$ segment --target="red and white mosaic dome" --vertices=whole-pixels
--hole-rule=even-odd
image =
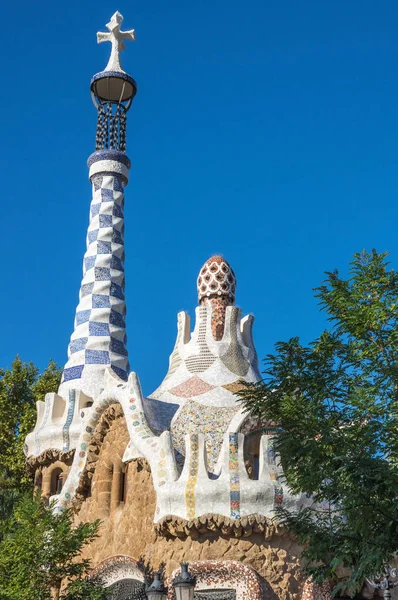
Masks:
[[[206,298],[216,296],[226,296],[232,304],[235,300],[236,286],[236,278],[233,269],[225,259],[218,255],[214,255],[207,260],[200,271],[197,281],[198,295],[199,304]]]

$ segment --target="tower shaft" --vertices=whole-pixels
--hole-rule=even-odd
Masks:
[[[124,189],[127,184],[130,161],[124,153],[112,150],[101,150],[93,153],[88,160],[90,180],[92,184],[92,200],[90,208],[90,220],[87,235],[87,247],[83,262],[83,277],[80,290],[73,331],[68,348],[68,360],[64,369],[59,394],[66,398],[69,389],[81,390],[88,396],[94,398],[102,391],[105,368],[109,367],[122,379],[126,381],[129,369],[126,343],[125,306],[124,245]]]

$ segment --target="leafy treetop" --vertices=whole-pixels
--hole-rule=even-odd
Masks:
[[[393,561],[398,548],[398,275],[389,266],[386,253],[363,252],[354,255],[348,278],[342,278],[337,271],[326,273],[326,280],[315,291],[321,307],[327,313],[330,326],[314,341],[305,347],[297,337],[276,344],[276,351],[265,359],[264,380],[257,384],[247,386],[240,395],[246,407],[254,414],[271,420],[281,426],[276,441],[286,480],[293,492],[314,497],[314,505],[292,513],[282,507],[277,512],[277,516],[299,539],[305,548],[306,571],[316,580],[340,580],[334,592],[345,589],[352,594],[360,588],[365,578],[381,571],[384,564]]]
[[[99,582],[86,578],[90,568],[89,560],[81,558],[81,550],[98,536],[99,521],[73,526],[73,514],[71,508],[57,515],[40,500],[39,495],[34,498],[28,492],[17,506],[12,517],[7,524],[7,531],[0,544],[0,600],[104,600],[109,597],[107,591],[101,587]]]
[[[33,363],[25,363],[17,356],[12,364],[11,369],[0,370],[0,495],[2,490],[12,488],[20,490],[32,488],[32,482],[26,471],[23,447],[26,436],[34,427],[36,419],[36,402],[44,399],[45,393],[57,391],[60,381],[61,371],[54,362],[50,361],[48,367],[41,375]]]

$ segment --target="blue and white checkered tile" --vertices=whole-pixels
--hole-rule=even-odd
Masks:
[[[96,175],[92,180],[93,197],[90,209],[90,221],[87,234],[87,248],[83,262],[83,279],[81,285],[73,332],[68,349],[68,361],[65,366],[59,393],[66,396],[69,389],[81,389],[87,396],[95,397],[101,390],[105,367],[111,367],[122,379],[127,380],[129,368],[128,361],[125,317],[126,311],[124,289],[125,285],[124,276],[124,180],[116,175]]]

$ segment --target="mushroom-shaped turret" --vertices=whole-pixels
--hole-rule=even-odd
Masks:
[[[229,299],[229,304],[233,304],[235,300],[236,286],[236,279],[234,271],[228,262],[221,255],[214,255],[207,260],[201,269],[197,281],[198,295],[199,305],[207,298],[225,296]]]
[[[221,340],[224,333],[226,307],[231,305],[235,302],[236,284],[236,278],[233,269],[223,257],[218,255],[214,255],[207,260],[201,269],[197,280],[198,300],[200,305],[207,305],[211,307],[212,311],[211,323],[213,336],[215,340]]]

